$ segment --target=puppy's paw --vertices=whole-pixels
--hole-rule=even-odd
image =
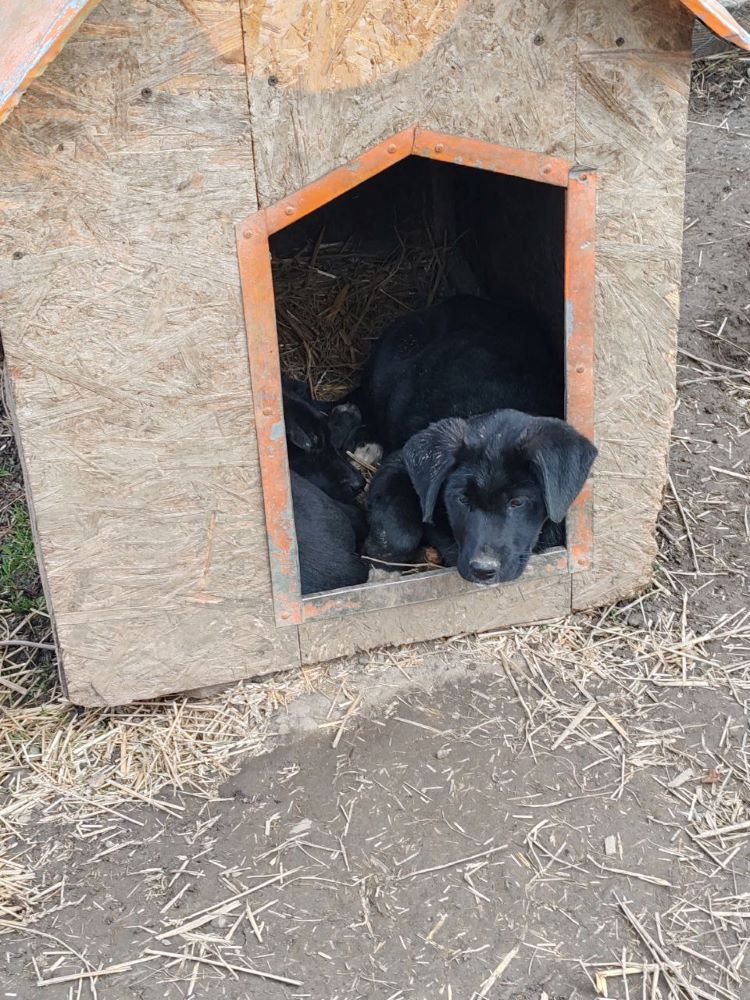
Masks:
[[[356,462],[367,467],[377,468],[383,456],[383,448],[378,444],[373,442],[359,446],[353,453],[353,457]]]

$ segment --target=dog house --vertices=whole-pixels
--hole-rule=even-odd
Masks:
[[[222,683],[368,649],[546,619],[632,594],[647,582],[655,552],[654,527],[664,483],[674,395],[692,15],[745,49],[750,37],[715,0],[463,0],[310,4],[253,0],[118,0],[101,6],[82,0],[10,1],[0,14],[0,112],[10,113],[0,128],[3,336],[6,365],[5,395],[18,434],[42,573],[68,696],[78,704],[111,704]],[[339,322],[346,282],[318,256],[331,245],[360,277],[373,257],[417,275],[407,289],[371,281],[348,328],[353,356],[363,349],[352,330],[373,339],[388,316],[436,299],[445,284],[526,294],[546,317],[565,374],[566,416],[601,449],[594,475],[567,519],[565,547],[537,555],[519,582],[482,589],[443,569],[301,597],[281,406],[280,367],[298,326],[309,339],[311,326],[290,305],[288,271],[301,259],[331,282],[325,308],[309,307],[326,329]],[[306,276],[295,285],[298,303],[310,287]]]

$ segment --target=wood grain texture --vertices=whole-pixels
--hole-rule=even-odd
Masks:
[[[553,577],[490,588],[450,599],[386,609],[376,613],[354,614],[339,618],[307,623],[299,626],[300,642],[303,663],[313,663],[360,651],[365,651],[381,646],[396,645],[489,630],[509,625],[551,619],[565,614],[571,609],[570,577]]]
[[[214,0],[211,33],[178,0],[132,3],[119,0],[98,8],[0,131],[0,173],[5,179],[0,210],[9,253],[3,255],[3,333],[27,464],[28,478],[70,699],[81,704],[121,702],[257,674],[298,662],[297,634],[272,625],[268,565],[233,223],[255,209],[244,69],[226,53],[242,53],[239,11],[236,0]]]
[[[320,51],[340,51],[334,13],[342,4],[329,0],[305,7],[316,9],[315,32],[308,28],[287,73],[280,72],[278,50],[273,38],[279,18],[286,16],[288,5],[269,0],[243,0],[249,95],[252,116],[259,201],[265,207],[355,157],[369,147],[412,125],[570,158],[574,148],[575,30],[575,0],[468,0],[463,6],[419,0],[403,6],[420,25],[422,57],[393,69],[386,59],[385,73],[371,72],[368,85],[338,89],[339,62],[333,58],[320,63]],[[374,0],[361,0],[357,5],[348,5],[354,19],[349,39],[359,38],[363,57],[379,21],[371,15],[382,5]],[[456,16],[442,16],[453,9]]]
[[[665,479],[675,396],[675,362],[682,241],[686,124],[690,78],[692,18],[677,0],[652,0],[632,6],[599,0],[581,0],[577,111],[577,159],[597,166],[599,182],[596,369],[595,373],[596,432],[600,453],[594,472],[595,569],[573,578],[573,606],[588,607],[631,594],[648,583],[656,550],[654,531]]]

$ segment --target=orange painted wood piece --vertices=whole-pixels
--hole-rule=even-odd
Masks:
[[[236,227],[241,286],[248,347],[260,468],[261,472],[275,616],[278,625],[298,624],[302,619],[301,589],[282,401],[279,358],[270,251],[263,213],[259,213]]]
[[[32,79],[41,73],[57,56],[68,38],[73,34],[90,11],[98,4],[99,0],[1,0],[0,5],[0,123],[19,100]]]
[[[449,162],[564,187],[568,185],[568,175],[571,165],[567,160],[469,138],[454,136],[423,129],[416,127],[413,154],[445,162]]]
[[[707,28],[720,37],[744,50],[750,51],[750,31],[742,27],[736,19],[716,0],[680,0],[683,4],[705,24]]]
[[[356,187],[411,154],[414,140],[414,129],[409,128],[395,135],[366,151],[358,158],[330,172],[314,182],[302,188],[292,196],[265,209],[267,233],[272,234]]]
[[[583,434],[594,440],[594,363],[596,243],[596,175],[591,169],[575,168],[570,171],[569,183],[566,195],[565,296],[566,350],[566,419]],[[587,483],[570,509],[566,522],[568,555],[572,572],[591,567],[593,549],[593,518],[591,485]]]

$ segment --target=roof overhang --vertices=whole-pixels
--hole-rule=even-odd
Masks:
[[[0,123],[18,102],[31,81],[45,70],[56,57],[69,37],[74,33],[90,11],[96,6],[99,0],[3,0],[0,4]]]

